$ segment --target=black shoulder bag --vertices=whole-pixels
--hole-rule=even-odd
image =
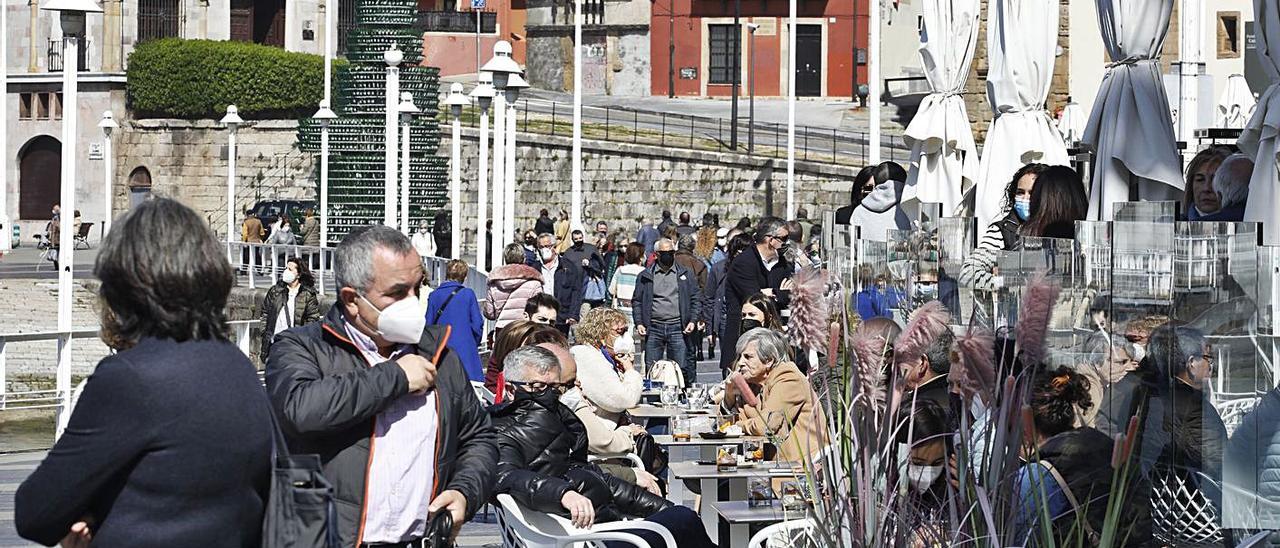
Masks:
[[[271,410],[272,435],[271,482],[263,519],[262,546],[266,548],[320,547],[325,548],[339,548],[338,530],[338,523],[332,485],[321,475],[320,456],[315,454],[290,455],[275,413]]]
[[[441,316],[455,296],[464,288],[460,285],[450,293],[435,312],[430,325],[438,325]]]

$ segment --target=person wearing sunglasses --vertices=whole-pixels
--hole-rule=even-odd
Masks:
[[[794,270],[782,253],[789,241],[790,234],[783,220],[775,217],[767,217],[761,220],[755,231],[755,245],[745,249],[732,260],[726,271],[724,304],[726,317],[721,338],[721,368],[725,375],[734,368],[737,346],[742,320],[742,307],[750,296],[761,293],[774,298],[780,310],[787,306],[790,286],[790,277]]]

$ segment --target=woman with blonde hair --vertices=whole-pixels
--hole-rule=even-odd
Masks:
[[[643,378],[635,366],[634,359],[627,355],[620,356],[615,352],[614,345],[617,338],[626,334],[628,330],[627,317],[616,309],[606,307],[594,308],[583,316],[576,330],[578,344],[570,349],[578,366],[583,395],[597,408],[597,414],[606,419],[620,421],[626,411],[638,404],[643,388]]]

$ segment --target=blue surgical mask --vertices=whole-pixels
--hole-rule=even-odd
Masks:
[[[1020,198],[1015,200],[1014,205],[1014,211],[1020,220],[1025,221],[1029,219],[1030,215],[1030,199],[1022,199]]]

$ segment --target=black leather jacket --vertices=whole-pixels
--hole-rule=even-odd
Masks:
[[[572,490],[590,499],[595,509],[597,522],[616,521],[628,516],[648,517],[672,504],[638,486],[605,473],[597,465],[587,463],[587,441],[585,427],[573,412],[558,402],[558,392],[549,390],[539,394],[519,392],[515,401],[491,408],[493,424],[498,433],[499,453],[495,494],[509,494],[523,505],[537,511],[569,516],[560,501],[565,492]]]

